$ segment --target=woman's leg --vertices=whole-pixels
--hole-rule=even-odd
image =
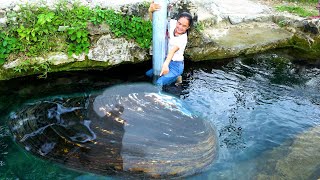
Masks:
[[[148,70],[145,74],[147,75],[145,76],[152,77],[153,75],[153,69]]]
[[[169,73],[160,77],[155,84],[163,86],[164,85],[168,85],[175,82],[177,79],[177,77],[183,73],[184,65],[183,61],[171,61],[169,65]]]

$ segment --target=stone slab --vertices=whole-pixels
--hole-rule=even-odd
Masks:
[[[213,41],[220,47],[242,50],[243,49],[247,49],[254,46],[263,46],[272,43],[278,42],[283,40],[287,40],[292,37],[293,34],[283,29],[279,28],[279,26],[275,24],[271,23],[250,23],[248,24],[244,24],[236,26],[229,26],[224,28],[216,29],[206,29],[203,34],[204,34]]]

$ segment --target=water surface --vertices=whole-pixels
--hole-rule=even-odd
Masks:
[[[219,149],[218,159],[207,169],[188,178],[193,179],[236,179],[279,178],[289,179],[293,177],[302,177],[302,179],[315,179],[320,177],[319,145],[305,152],[306,147],[302,145],[297,146],[297,137],[304,137],[320,126],[320,72],[319,65],[308,63],[300,59],[296,59],[289,56],[269,53],[243,58],[237,58],[229,60],[194,63],[187,63],[182,85],[165,87],[165,91],[179,97],[202,117],[214,125],[218,131]],[[23,103],[30,100],[52,96],[82,94],[87,94],[118,84],[148,81],[144,76],[144,71],[148,69],[148,64],[136,65],[133,72],[128,72],[127,68],[132,69],[132,65],[116,68],[109,71],[70,73],[55,75],[49,75],[49,79],[41,80],[31,77],[4,82],[0,82],[0,178],[40,179],[86,179],[94,177],[104,179],[113,179],[124,178],[111,176],[107,177],[66,169],[56,164],[34,157],[15,144],[8,129],[6,120],[9,113],[17,108]],[[287,170],[288,167],[307,168],[304,166],[300,167],[296,159],[300,159],[300,165],[307,161],[311,168],[302,172]],[[319,134],[307,139],[318,145]]]

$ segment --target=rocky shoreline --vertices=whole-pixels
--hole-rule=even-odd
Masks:
[[[174,17],[178,12],[185,11],[189,11],[195,16],[196,24],[189,36],[189,40],[186,52],[186,56],[189,60],[194,61],[210,60],[237,57],[238,56],[259,53],[268,50],[280,48],[293,48],[303,49],[303,53],[308,52],[308,58],[313,59],[319,57],[320,53],[320,40],[319,35],[320,27],[320,23],[319,19],[312,19],[304,18],[285,13],[280,13],[276,12],[270,7],[255,1],[245,0],[232,1],[218,0],[181,0],[179,1],[170,1],[173,6],[171,16]],[[89,65],[91,69],[103,67],[106,68],[125,63],[136,63],[150,60],[149,50],[140,48],[135,42],[122,38],[115,38],[110,31],[108,26],[103,24],[98,26],[89,23],[88,30],[93,39],[89,53],[71,57],[63,52],[50,52],[44,56],[36,58],[39,63],[48,62],[52,65],[52,72],[87,69]],[[65,1],[70,5],[75,2],[92,8],[99,6],[102,8],[110,8],[127,15],[135,15],[147,19],[147,4],[149,1],[142,0],[126,1],[122,0],[114,1],[90,0],[71,1],[73,0]],[[38,6],[46,6],[54,8],[56,1],[49,0],[45,1],[37,0],[32,1],[20,0],[11,0],[0,4],[0,26],[5,27],[7,19],[6,15],[11,11],[19,12],[20,5],[31,4]],[[10,79],[14,77],[23,76],[32,74],[32,72],[26,73],[8,73],[15,67],[22,63],[23,59],[17,59],[13,61],[7,62],[0,68],[0,80]],[[80,67],[75,67],[74,63],[80,63]],[[55,66],[63,66],[63,69],[59,68],[55,68]],[[98,62],[97,66],[94,62]]]

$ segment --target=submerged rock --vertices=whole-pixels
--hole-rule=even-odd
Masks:
[[[62,164],[69,168],[105,175],[114,174],[122,174],[155,178],[178,177],[186,176],[203,170],[211,164],[217,155],[217,147],[216,132],[209,122],[203,120],[196,115],[179,99],[161,92],[155,86],[148,84],[118,85],[107,89],[101,94],[94,94],[83,97],[59,98],[40,101],[25,105],[15,112],[11,114],[10,127],[16,142],[34,155]]]
[[[319,163],[320,155],[320,146],[318,142],[320,141],[320,127],[317,126],[305,132],[298,135],[293,141],[294,142],[287,143],[275,148],[271,151],[266,153],[263,159],[258,159],[261,161],[268,158],[268,163],[259,163],[259,172],[255,179],[313,179],[319,179],[320,173],[320,161]],[[274,172],[271,175],[270,172]]]

